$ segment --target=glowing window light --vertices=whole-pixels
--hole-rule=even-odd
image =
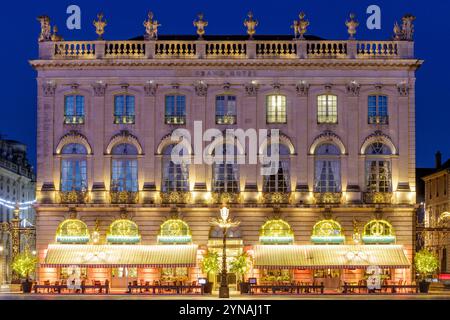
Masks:
[[[141,238],[137,224],[131,220],[127,219],[118,219],[111,224],[109,228],[109,232],[107,235],[106,240],[110,243],[136,243],[140,242]]]
[[[61,243],[86,243],[90,241],[89,231],[86,224],[82,221],[78,219],[66,219],[58,226],[56,234],[56,242]]]
[[[180,219],[167,219],[160,227],[160,231],[157,239],[159,243],[191,243],[192,239],[190,228],[186,222]]]
[[[342,228],[340,224],[336,221],[331,219],[325,219],[327,220],[322,220],[316,223],[313,228],[311,239],[312,243],[342,243],[345,241],[345,237],[343,235]]]
[[[292,230],[289,224],[285,221],[281,219],[272,219],[265,222],[263,226],[261,227],[259,241],[264,244],[289,244],[293,243],[294,239],[294,235]]]
[[[374,219],[368,222],[364,227],[362,239],[363,243],[393,243],[397,240],[394,233],[394,229],[390,223],[385,220]]]

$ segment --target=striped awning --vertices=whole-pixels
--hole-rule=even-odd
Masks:
[[[409,268],[410,264],[402,245],[256,245],[254,252],[254,264],[255,268],[269,269],[273,268],[296,269],[357,269],[366,268],[369,266],[377,266],[381,268]]]
[[[132,267],[151,268],[174,267],[195,267],[196,263],[197,249],[197,245],[86,245],[64,244],[49,244],[45,259],[41,267],[60,267],[77,266],[98,268],[107,267]]]

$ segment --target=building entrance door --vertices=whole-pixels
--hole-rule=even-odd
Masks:
[[[111,288],[118,289],[127,289],[128,285],[129,282],[133,283],[133,281],[137,281],[137,268],[120,267],[118,268],[113,268],[111,271]]]

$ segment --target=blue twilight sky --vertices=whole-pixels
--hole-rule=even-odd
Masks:
[[[209,23],[206,34],[245,34],[243,20],[250,9],[259,21],[257,34],[292,34],[290,26],[301,10],[305,11],[310,22],[308,33],[328,39],[346,39],[347,35],[344,23],[350,12],[355,12],[360,23],[357,39],[387,40],[392,36],[393,23],[405,13],[412,13],[417,16],[415,40],[417,57],[426,61],[417,74],[416,111],[417,135],[417,167],[434,166],[434,151],[441,150],[444,159],[450,158],[450,101],[447,95],[450,91],[450,83],[446,76],[450,74],[449,60],[450,44],[448,17],[450,13],[450,0],[402,0],[279,0],[275,1],[253,0],[129,0],[125,1],[99,0],[16,0],[2,2],[0,17],[3,27],[3,37],[0,58],[3,62],[0,80],[2,91],[0,122],[0,133],[7,138],[22,141],[28,145],[31,161],[35,164],[36,98],[35,72],[29,65],[27,60],[37,58],[37,38],[39,31],[38,15],[47,14],[59,28],[59,33],[67,40],[96,39],[92,21],[98,11],[103,11],[108,22],[105,39],[127,39],[144,33],[142,22],[146,17],[148,10],[152,10],[162,25],[159,34],[196,34],[192,22],[198,12],[203,12]],[[365,22],[367,18],[366,9],[371,4],[380,5],[382,14],[382,30],[367,30]],[[82,15],[82,30],[68,30],[65,23],[67,18],[66,9],[71,3],[80,6]]]

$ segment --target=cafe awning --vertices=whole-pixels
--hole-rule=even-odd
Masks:
[[[381,268],[409,268],[410,264],[402,245],[256,245],[254,251],[254,267],[264,269],[282,268],[287,269],[360,269],[370,266],[377,266]]]
[[[45,259],[41,267],[60,267],[77,266],[98,268],[111,267],[132,267],[151,268],[174,267],[195,267],[196,263],[197,249],[197,245],[86,245],[64,244],[49,244]]]

